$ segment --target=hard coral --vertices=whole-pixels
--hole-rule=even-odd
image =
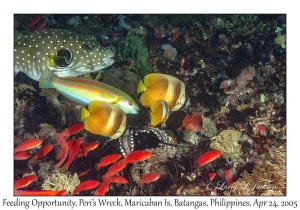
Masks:
[[[242,154],[241,147],[241,146],[238,142],[242,135],[242,132],[234,130],[224,130],[217,136],[215,136],[211,138],[211,142],[210,146],[211,148],[222,152],[221,156],[228,160],[226,161],[231,161],[235,164],[239,159]]]
[[[207,117],[202,116],[202,129],[200,130],[200,134],[205,136],[208,137],[212,137],[216,135],[217,133],[217,129],[215,124],[214,121]]]
[[[177,51],[176,49],[171,46],[173,45],[167,44],[163,44],[161,47],[162,50],[164,50],[163,55],[162,53],[163,57],[164,57],[171,60],[174,60],[176,55],[177,55]]]
[[[190,142],[195,145],[198,145],[199,140],[202,139],[195,133],[197,132],[186,130],[184,130],[183,133],[183,138],[186,142]]]
[[[230,191],[225,192],[225,195],[241,196],[256,195],[286,195],[286,151],[281,151],[277,149],[269,149],[269,156],[266,154],[257,161],[256,160],[255,164],[251,174],[246,171],[241,174],[242,178],[240,178],[235,182],[231,186]]]
[[[277,36],[274,40],[275,44],[279,45],[283,48],[287,47],[286,46],[285,41],[286,43],[286,36],[284,35],[279,35],[281,36]]]
[[[67,190],[67,194],[70,195],[71,195],[76,187],[76,186],[80,184],[80,181],[77,174],[75,172],[73,176],[71,174],[67,174],[57,173],[55,174],[51,174],[53,175],[43,182],[42,187],[43,190],[59,190],[59,191],[63,190]]]
[[[237,89],[241,90],[242,89],[248,84],[248,81],[252,80],[255,75],[256,77],[256,72],[254,67],[253,66],[249,66],[249,67],[242,69],[240,73],[236,78]]]

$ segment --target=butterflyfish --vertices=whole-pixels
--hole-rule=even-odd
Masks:
[[[126,124],[127,116],[122,110],[115,106],[111,104],[101,101],[92,101],[88,106],[88,110],[84,107],[81,108],[81,121],[84,121],[84,129],[92,133],[100,135],[114,139],[118,138],[122,135],[126,128]]]
[[[142,93],[140,97],[141,104],[145,107],[149,108],[154,101],[158,100],[162,100],[166,101],[171,111],[175,111],[180,109],[185,103],[187,99],[185,84],[178,79],[172,76],[164,74],[152,73],[147,75],[139,81],[137,88],[137,93]]]
[[[81,105],[86,106],[92,102],[96,100],[101,101],[108,103],[113,104],[123,110],[127,114],[137,114],[139,110],[138,106],[135,102],[129,95],[122,91],[112,86],[96,81],[88,79],[82,78],[74,78],[70,77],[66,78],[60,78],[50,70],[46,68],[43,72],[39,81],[39,88],[55,88],[57,91],[70,100]]]
[[[166,101],[162,100],[159,100],[155,101],[151,104],[150,111],[151,124],[152,126],[156,126],[161,123],[163,123],[167,120],[170,113],[170,110]]]

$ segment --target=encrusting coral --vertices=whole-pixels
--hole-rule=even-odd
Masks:
[[[195,133],[197,132],[186,130],[184,130],[183,133],[183,138],[186,142],[190,142],[195,145],[198,145],[199,140],[202,139]]]
[[[227,160],[228,162],[232,162],[236,164],[236,161],[239,160],[240,156],[242,155],[241,146],[238,142],[242,135],[242,131],[230,130],[224,130],[218,135],[211,138],[211,142],[210,146],[211,148],[222,152],[221,156]]]
[[[70,195],[71,195],[76,187],[76,186],[80,184],[80,181],[77,174],[75,172],[73,176],[70,174],[54,173],[56,174],[52,174],[52,176],[48,177],[48,179],[43,182],[42,187],[43,190],[59,190],[59,191],[63,190],[67,190],[67,194]]]
[[[269,155],[265,154],[257,161],[256,160],[255,164],[251,174],[246,171],[244,171],[241,175],[242,178],[240,178],[235,182],[231,184],[230,191],[223,192],[226,195],[230,195],[237,196],[244,195],[242,196],[257,195],[286,195],[286,152],[284,151],[281,152],[279,149],[269,149]]]
[[[212,137],[216,135],[217,133],[217,129],[215,123],[210,118],[202,116],[202,129],[200,130],[200,134],[203,135],[207,137]]]
[[[54,133],[56,133],[56,130],[53,125],[45,123],[41,123],[39,126],[41,129],[38,134],[39,134],[39,137],[43,139],[48,139],[48,138],[53,136]]]

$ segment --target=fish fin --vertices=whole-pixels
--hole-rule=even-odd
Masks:
[[[82,105],[81,112],[80,121],[84,121],[85,119],[89,117],[90,112],[83,106]]]
[[[151,124],[152,126],[156,126],[157,125],[163,121],[163,117],[165,116],[162,116],[163,110],[162,111],[163,107],[162,104],[158,101],[154,101],[151,105],[150,109],[151,113],[150,111]]]
[[[35,155],[31,158],[31,162],[36,162],[37,160],[37,155]]]
[[[47,68],[45,68],[44,71],[43,71],[39,81],[39,87],[42,88],[52,88],[54,87],[52,81],[54,78],[58,78],[59,77],[52,72],[52,71]]]
[[[47,67],[57,67],[59,62],[60,64],[61,62],[66,63],[67,61],[67,56],[50,55],[48,55],[48,56],[47,63]]]
[[[117,104],[120,99],[120,97],[118,96],[114,98],[112,102],[112,104],[115,104],[113,105]]]
[[[186,125],[185,128],[186,129],[191,131],[198,132],[201,130],[201,126],[198,124],[194,124],[193,123]]]
[[[58,160],[60,160],[62,155],[62,150],[59,150],[57,154],[55,155],[55,159]]]
[[[146,87],[142,79],[140,79],[140,81],[138,83],[137,90],[137,94],[140,93],[144,92],[146,89]]]
[[[184,127],[190,123],[190,115],[187,113],[182,122],[182,127]]]
[[[86,157],[88,155],[88,151],[87,151],[86,147],[81,145],[83,155]]]
[[[63,168],[61,168],[63,172],[67,171],[69,166],[66,162],[62,167]]]
[[[146,92],[144,92],[140,97],[140,101],[143,106],[147,108],[151,108],[150,107],[154,99],[152,98],[154,97],[150,96],[152,95]]]
[[[98,172],[100,168],[101,167],[99,163],[95,163],[95,168]]]
[[[107,106],[107,103],[102,101],[96,100],[93,101],[89,103],[91,104],[88,105],[88,109],[90,113],[94,113],[97,112],[102,109],[106,106]]]

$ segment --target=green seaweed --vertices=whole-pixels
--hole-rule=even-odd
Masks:
[[[141,38],[135,36],[131,36],[126,38],[125,43],[124,45],[119,47],[121,53],[124,60],[129,62],[133,61],[134,63],[133,64],[136,69],[144,76],[149,73],[150,69],[150,67],[148,63],[148,59],[149,53],[148,55],[148,50],[145,46],[144,48]]]

